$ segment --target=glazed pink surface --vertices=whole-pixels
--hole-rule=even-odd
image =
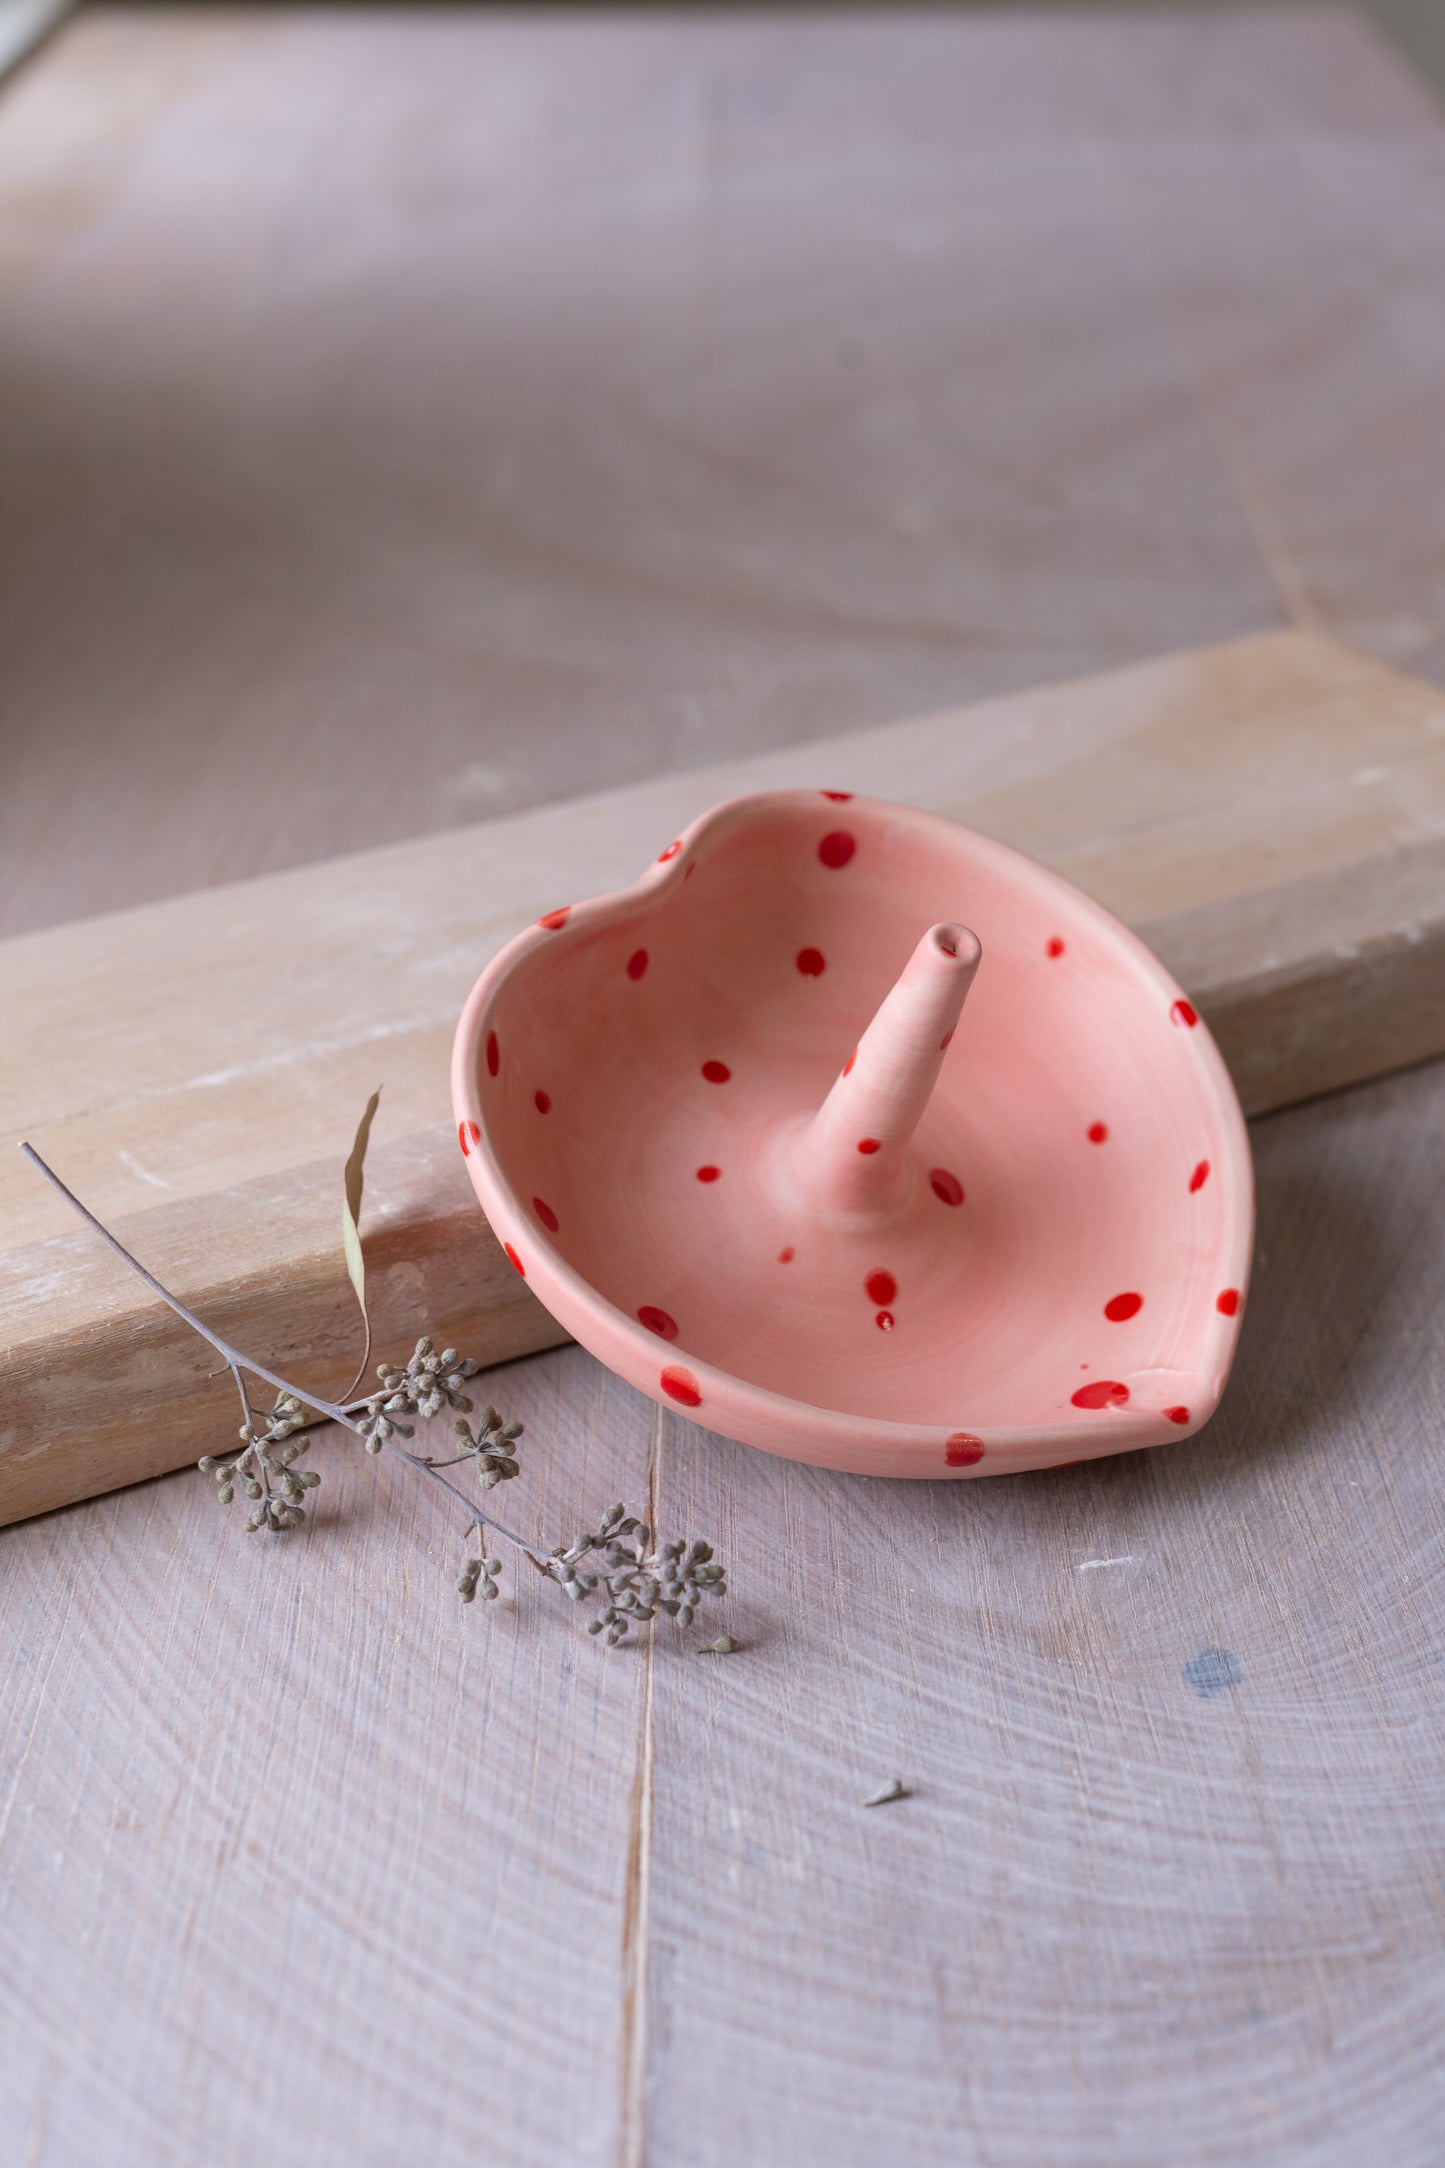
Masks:
[[[1252,1237],[1252,1178],[1246,1130],[1222,1060],[1183,992],[1131,933],[1079,891],[1008,848],[934,816],[832,792],[791,792],[735,801],[706,814],[627,890],[552,912],[499,953],[470,996],[457,1033],[452,1084],[461,1145],[482,1206],[531,1288],[577,1339],[643,1391],[733,1439],[836,1469],[920,1477],[1005,1472],[1180,1439],[1209,1418],[1226,1381],[1240,1325]]]

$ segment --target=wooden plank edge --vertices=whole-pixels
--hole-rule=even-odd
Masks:
[[[1431,839],[1391,854],[1143,924],[1140,934],[1186,988],[1216,1038],[1248,1116],[1262,1115],[1445,1053],[1445,839]]]

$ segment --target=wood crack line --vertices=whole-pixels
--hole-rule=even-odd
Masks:
[[[642,1719],[631,1801],[623,1929],[618,2168],[646,2168],[647,2143],[648,1972],[654,1775],[654,1689],[655,1621],[643,1642],[644,1677]],[[663,1417],[661,1408],[654,1410],[647,1477],[647,1517],[655,1542],[658,1527]]]

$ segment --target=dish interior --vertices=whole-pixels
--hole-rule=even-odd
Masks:
[[[1072,1404],[1158,1406],[1227,1369],[1239,1299],[1221,1261],[1233,1247],[1227,1176],[1238,1150],[1209,1045],[1160,969],[1110,918],[1036,866],[945,823],[879,806],[798,793],[720,823],[628,897],[581,910],[529,948],[492,998],[480,1088],[493,1150],[517,1205],[516,1247],[545,1241],[619,1312],[674,1351],[811,1406],[895,1422],[1024,1426],[1050,1423]],[[983,960],[910,1153],[907,1194],[892,1220],[850,1227],[821,1222],[789,1177],[789,1138],[819,1105],[925,928],[959,920],[981,936]]]

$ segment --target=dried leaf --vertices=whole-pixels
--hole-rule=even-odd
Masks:
[[[343,1399],[348,1402],[365,1375],[371,1350],[371,1325],[366,1301],[364,1260],[359,1231],[359,1220],[363,1191],[363,1170],[372,1124],[379,1102],[379,1088],[370,1097],[357,1129],[351,1151],[345,1166],[342,1229],[347,1270],[360,1307],[364,1329],[364,1347],[357,1374]]]

